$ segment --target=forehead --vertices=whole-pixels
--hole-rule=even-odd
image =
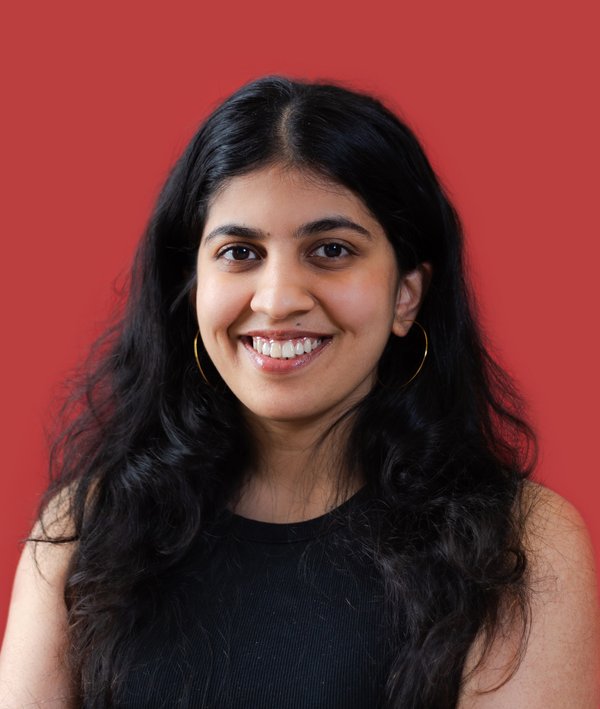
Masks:
[[[227,180],[210,201],[205,226],[205,232],[224,219],[238,218],[257,226],[269,222],[275,222],[280,225],[299,223],[329,214],[343,215],[365,224],[368,229],[381,228],[360,197],[344,186],[316,173],[277,165],[272,165]]]

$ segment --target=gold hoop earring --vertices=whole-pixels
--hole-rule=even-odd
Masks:
[[[404,388],[414,380],[418,375],[421,371],[423,367],[428,354],[429,346],[429,339],[426,331],[424,327],[416,320],[405,320],[401,322],[411,322],[419,327],[423,334],[425,341],[425,346],[423,355],[420,363],[415,373],[399,388]]]
[[[194,354],[196,363],[199,371],[202,377],[208,386],[212,387],[205,374],[200,363],[198,351],[198,342],[200,335],[199,329],[194,339],[193,344]]]

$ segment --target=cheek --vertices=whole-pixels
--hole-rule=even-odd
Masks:
[[[374,331],[378,328],[382,329],[387,336],[391,330],[394,313],[395,295],[395,273],[378,270],[364,274],[356,275],[339,289],[331,289],[328,300],[332,316],[351,329],[362,329],[367,326]]]
[[[225,283],[219,278],[209,277],[201,280],[200,272],[196,297],[196,309],[198,322],[203,339],[215,337],[221,332],[226,330],[243,311],[247,298],[247,292],[231,283]]]

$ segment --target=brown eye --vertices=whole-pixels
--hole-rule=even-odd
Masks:
[[[342,244],[335,242],[329,242],[321,245],[313,251],[313,255],[320,257],[329,258],[333,259],[343,257],[350,255],[349,249]]]
[[[231,261],[238,261],[253,260],[257,258],[256,254],[253,250],[246,246],[239,245],[229,247],[222,251],[219,255],[221,257]]]

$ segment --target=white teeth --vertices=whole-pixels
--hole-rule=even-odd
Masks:
[[[271,340],[255,335],[252,339],[252,345],[255,350],[261,354],[273,358],[278,358],[291,359],[309,353],[314,350],[321,344],[322,340],[318,338],[313,339],[309,338],[305,338],[281,341]]]
[[[295,356],[295,349],[293,343],[290,341],[286,341],[281,348],[281,356],[284,358],[291,358]],[[275,343],[273,343],[272,348],[274,347]]]

